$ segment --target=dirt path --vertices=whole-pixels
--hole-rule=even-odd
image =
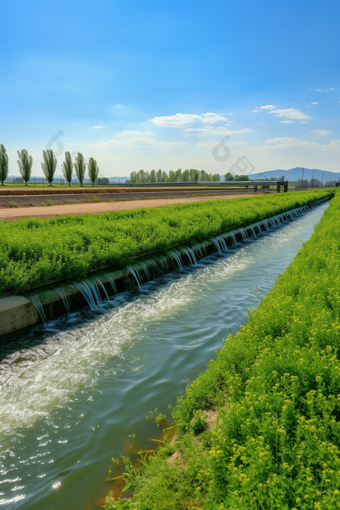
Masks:
[[[21,218],[38,217],[44,218],[56,216],[73,215],[78,215],[88,213],[110,212],[114,211],[140,208],[157,207],[166,205],[179,204],[204,201],[239,198],[240,194],[236,195],[204,197],[165,199],[155,199],[127,201],[92,203],[69,204],[41,207],[20,208],[4,209],[0,209],[0,220],[13,220]]]

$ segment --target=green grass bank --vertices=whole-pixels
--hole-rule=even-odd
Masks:
[[[188,388],[185,396],[181,396],[172,412],[175,419],[177,439],[172,445],[166,441],[156,456],[139,468],[133,468],[125,458],[127,487],[134,492],[132,498],[115,501],[109,497],[104,508],[108,510],[116,508],[133,510],[174,509],[278,509],[287,510],[340,509],[340,205],[340,195],[338,191],[311,238],[298,252],[293,262],[278,279],[274,288],[264,299],[256,310],[250,312],[247,324],[234,336],[228,336],[216,359],[210,361],[207,369]],[[208,411],[217,415],[216,427],[209,427]]]
[[[249,225],[258,221],[325,197],[330,194],[330,190],[315,190],[310,191],[254,197],[245,197],[229,200],[220,200],[212,202],[201,202],[150,209],[145,208],[118,212],[59,217],[44,219],[34,218],[0,222],[0,296],[24,292],[52,282],[68,281],[72,279],[83,278],[92,272],[107,267],[118,269],[124,268],[136,258],[150,253],[163,254],[176,245],[201,242],[223,231]]]

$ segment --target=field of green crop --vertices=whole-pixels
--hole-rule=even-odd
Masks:
[[[301,192],[254,197],[246,197],[235,199],[167,206],[162,208],[144,209],[109,213],[89,214],[78,216],[57,217],[49,219],[24,219],[11,222],[6,221],[0,222],[0,296],[5,294],[23,292],[47,283],[84,277],[91,272],[108,265],[114,268],[121,268],[132,262],[133,258],[151,252],[164,253],[175,245],[202,241],[226,229],[240,227],[322,198],[330,194],[329,190],[316,190],[307,192]]]
[[[150,509],[235,509],[331,510],[340,508],[340,194],[338,191],[310,240],[305,244],[256,311],[251,312],[247,324],[235,335],[227,338],[216,360],[211,360],[208,369],[188,387],[186,398],[181,397],[173,413],[176,420],[178,437],[173,445],[166,444],[151,462],[145,464],[141,474],[127,462],[128,482],[135,491],[133,498],[115,502],[108,497],[105,508],[109,510],[115,508],[143,510]],[[218,421],[214,431],[208,431],[203,409],[218,407]],[[166,460],[177,449],[178,461],[170,464]]]

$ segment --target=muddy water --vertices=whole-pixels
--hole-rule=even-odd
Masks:
[[[246,322],[248,306],[253,309],[273,286],[276,278],[291,261],[301,243],[309,238],[327,205],[325,204],[280,228],[218,256],[213,256],[181,273],[173,273],[143,286],[141,291],[120,295],[98,312],[84,311],[61,319],[13,341],[8,349],[1,346],[0,369],[0,506],[7,509],[62,510],[96,509],[100,507],[111,486],[105,482],[112,456],[129,449],[128,435],[133,434],[147,448],[153,449],[155,445],[147,440],[158,435],[156,426],[144,417],[155,408],[166,415],[168,404],[175,404],[176,396],[185,389],[188,380],[193,380],[222,345],[222,339]]]

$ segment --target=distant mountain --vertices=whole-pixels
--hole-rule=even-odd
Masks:
[[[283,176],[284,176],[285,180],[296,181],[302,178],[302,167],[296,167],[288,170],[281,169],[266,171],[266,172],[250,174],[249,177],[252,179],[257,179],[259,180],[273,177],[277,178]],[[303,178],[307,180],[312,179],[314,170],[314,178],[322,181],[322,173],[323,175],[323,182],[331,180],[340,180],[340,172],[336,173],[318,169],[310,169],[305,168]]]

